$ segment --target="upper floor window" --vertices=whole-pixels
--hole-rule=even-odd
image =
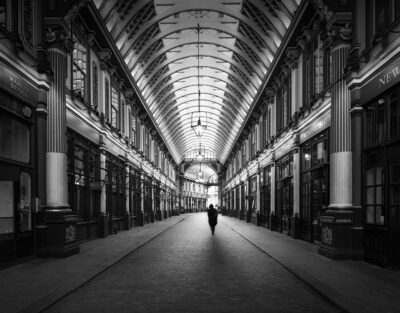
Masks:
[[[272,135],[271,131],[272,115],[272,110],[271,106],[269,107],[268,108],[267,114],[266,129],[266,138],[269,139],[270,139]]]
[[[314,94],[317,95],[322,91],[324,86],[323,86],[324,58],[324,54],[322,42],[319,36],[315,39],[314,46],[313,56],[314,74]]]
[[[256,127],[253,127],[251,134],[251,155],[252,157],[255,156],[256,152]]]
[[[367,29],[367,42],[371,42],[375,34],[380,34],[388,30],[391,26],[393,24],[399,21],[400,15],[400,2],[397,0],[367,0],[367,17],[366,21]]]
[[[7,19],[7,0],[0,0],[0,26],[5,27],[6,27]]]
[[[72,55],[72,71],[73,87],[72,89],[74,93],[84,98],[85,97],[86,85],[87,61],[87,50],[85,46],[80,42],[76,36],[74,36],[74,47]]]
[[[116,128],[119,128],[119,94],[116,88],[112,87],[112,91],[111,114],[111,125]]]
[[[125,101],[123,100],[121,101],[120,114],[120,123],[119,127],[121,130],[125,130]]]
[[[105,92],[104,96],[105,96],[104,102],[105,104],[105,109],[104,107],[105,112],[104,112],[107,118],[108,117],[109,119],[110,111],[110,86],[109,81],[106,77],[105,80]]]
[[[98,68],[96,62],[93,62],[92,67],[92,86],[93,90],[92,103],[93,107],[96,108],[98,107]]]

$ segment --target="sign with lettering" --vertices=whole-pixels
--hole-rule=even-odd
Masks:
[[[328,114],[321,117],[314,121],[300,133],[300,143],[302,143],[306,141],[320,132],[330,126],[331,118],[331,116],[332,115]]]
[[[0,64],[0,83],[2,88],[24,101],[28,101],[29,103],[36,102],[36,95],[35,88],[32,86],[18,74],[16,72],[4,67],[4,65]]]
[[[361,103],[363,104],[376,96],[380,94],[389,88],[400,82],[400,58],[398,58],[385,67],[384,69],[380,71],[367,83],[362,87],[361,92]]]

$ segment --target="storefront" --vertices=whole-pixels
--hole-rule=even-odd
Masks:
[[[149,176],[145,175],[144,176],[144,209],[144,219],[145,223],[154,223],[153,202],[152,194],[153,192],[152,180]]]
[[[239,219],[243,220],[245,219],[245,215],[247,210],[246,201],[247,203],[246,198],[247,191],[246,184],[243,182],[242,181],[240,186],[241,190],[241,201],[240,210]]]
[[[37,93],[34,87],[18,74],[8,68],[4,64],[0,64],[0,111],[0,262],[26,256],[34,253],[34,233],[36,216],[34,210],[38,209],[37,192],[37,179],[35,167],[37,155],[36,146],[34,142],[37,131],[36,122],[36,99]]]
[[[130,166],[129,185],[129,209],[131,221],[131,225],[138,226],[143,226],[143,215],[141,209],[141,189],[140,172],[137,168]]]
[[[363,204],[365,227],[365,256],[367,260],[383,265],[400,262],[400,141],[400,83],[386,91],[364,105],[363,110],[363,168]]]
[[[271,210],[271,173],[272,167],[273,166],[269,165],[263,168],[261,175],[260,206],[260,226],[266,227],[269,228],[269,218]]]
[[[235,206],[232,217],[233,216],[239,218],[240,208],[240,185],[239,185],[235,187],[236,197]]]
[[[252,223],[257,224],[257,175],[253,175],[249,180],[249,194],[247,199],[248,203],[248,207],[246,220],[248,223]]]
[[[76,133],[68,128],[67,137],[67,155],[68,165],[67,169],[68,173],[68,202],[73,213],[78,216],[77,231],[77,240],[80,241],[90,239],[98,236],[98,221],[100,213],[100,197],[101,193],[100,170],[100,153],[98,146]]]
[[[112,234],[124,229],[126,206],[126,181],[125,162],[121,159],[109,153],[107,154],[106,171],[107,178],[106,193],[107,202],[106,206],[109,219],[109,233]]]
[[[325,212],[329,204],[329,133],[327,129],[317,135],[306,141],[301,145],[301,157],[300,200],[300,237],[305,240],[312,242],[321,242],[320,216]]]
[[[276,226],[277,230],[282,232],[286,234],[290,234],[291,224],[291,218],[293,214],[293,154],[294,153],[290,152],[276,161],[276,207],[275,212],[277,225]]]

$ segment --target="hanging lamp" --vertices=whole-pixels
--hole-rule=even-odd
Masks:
[[[198,43],[197,48],[198,46],[197,53],[197,58],[198,62],[197,67],[198,73],[197,77],[198,77],[198,116],[197,124],[195,125],[192,124],[191,127],[193,128],[194,132],[197,137],[201,137],[204,132],[207,128],[207,124],[202,124],[200,116],[200,51],[199,53],[200,47],[200,26],[198,23],[197,25]],[[192,115],[192,121],[193,119],[193,113]]]

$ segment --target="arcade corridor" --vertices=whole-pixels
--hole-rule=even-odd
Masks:
[[[241,312],[300,312],[311,313],[338,312],[361,313],[397,313],[400,305],[400,276],[398,271],[389,271],[371,264],[352,261],[334,261],[318,255],[316,246],[227,216],[220,216],[215,235],[211,235],[205,213],[179,215],[164,221],[112,235],[99,242],[89,241],[82,244],[80,253],[64,259],[37,259],[0,271],[0,301],[2,313],[28,313],[123,312]]]
[[[340,312],[307,287],[279,264],[236,233],[222,219],[216,229],[215,236],[211,236],[205,213],[189,215],[183,222],[177,224],[72,294],[50,309],[45,313],[110,312],[236,312],[283,312],[321,312]]]

